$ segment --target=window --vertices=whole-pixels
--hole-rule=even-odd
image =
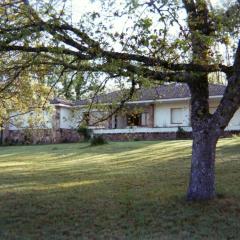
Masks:
[[[127,115],[127,125],[130,126],[147,126],[148,122],[148,113],[141,113],[137,114],[131,114]]]
[[[85,123],[88,127],[90,118],[89,112],[84,112],[83,117],[83,119],[84,125]]]
[[[148,124],[148,113],[142,113],[141,116],[141,126],[147,126]]]
[[[130,115],[131,114],[127,115],[127,125],[130,126],[141,126],[141,114],[132,114]]]
[[[181,108],[172,108],[171,111],[171,124],[182,124],[183,122],[183,109]]]
[[[118,116],[116,115],[114,115],[114,124],[113,128],[116,129],[117,129],[118,123]]]

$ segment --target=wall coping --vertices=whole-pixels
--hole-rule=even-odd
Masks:
[[[178,131],[178,127],[174,127],[158,128],[136,127],[132,127],[134,128],[116,129],[93,129],[93,133],[96,134],[117,134],[122,133],[126,134],[135,133],[153,133],[170,132],[176,132]],[[192,128],[190,127],[181,127],[184,131],[189,132],[193,131],[192,130]]]
[[[167,133],[176,132],[178,131],[178,127],[164,127],[160,128],[156,127],[157,128],[138,127],[132,127],[134,128],[116,129],[92,129],[94,134],[122,134],[141,133]],[[240,130],[240,126],[230,126],[225,129],[225,131],[238,131]],[[192,132],[192,128],[188,126],[181,126],[182,129],[186,132]]]

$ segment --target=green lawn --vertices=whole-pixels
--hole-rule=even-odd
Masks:
[[[71,144],[35,146],[0,147],[0,240],[12,240],[39,239],[47,240],[58,239],[164,239],[239,239],[240,232],[240,138],[234,138],[221,140],[218,145],[216,174],[219,199],[210,202],[200,203],[187,203],[184,199],[188,181],[190,161],[191,141],[135,142],[113,143],[97,147],[90,147],[86,144]]]

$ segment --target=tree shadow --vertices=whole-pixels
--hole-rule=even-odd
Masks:
[[[5,168],[1,168],[0,183],[0,229],[2,229],[2,239],[14,239],[14,235],[24,239],[194,239],[217,239],[238,238],[238,232],[240,208],[239,177],[240,162],[236,161],[239,157],[237,149],[220,142],[217,156],[227,156],[227,160],[217,159],[216,175],[217,173],[217,188],[222,195],[220,199],[205,203],[187,203],[184,198],[187,186],[190,166],[191,141],[181,143],[177,142],[152,142],[128,147],[124,152],[124,143],[114,155],[115,144],[99,148],[94,152],[85,152],[86,148],[76,151],[76,146],[60,149],[58,153],[51,150],[35,152],[36,156],[47,156],[51,159],[45,163],[41,157],[32,164],[30,157],[37,148],[27,153],[27,159],[19,164],[19,159],[0,159],[0,164],[9,162]],[[230,161],[229,157],[229,148],[232,153]]]

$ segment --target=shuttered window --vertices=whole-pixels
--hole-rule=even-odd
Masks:
[[[148,113],[142,113],[141,116],[141,126],[147,126],[148,124]]]
[[[172,108],[171,111],[171,123],[174,124],[182,124],[183,122],[183,109],[181,108]]]

